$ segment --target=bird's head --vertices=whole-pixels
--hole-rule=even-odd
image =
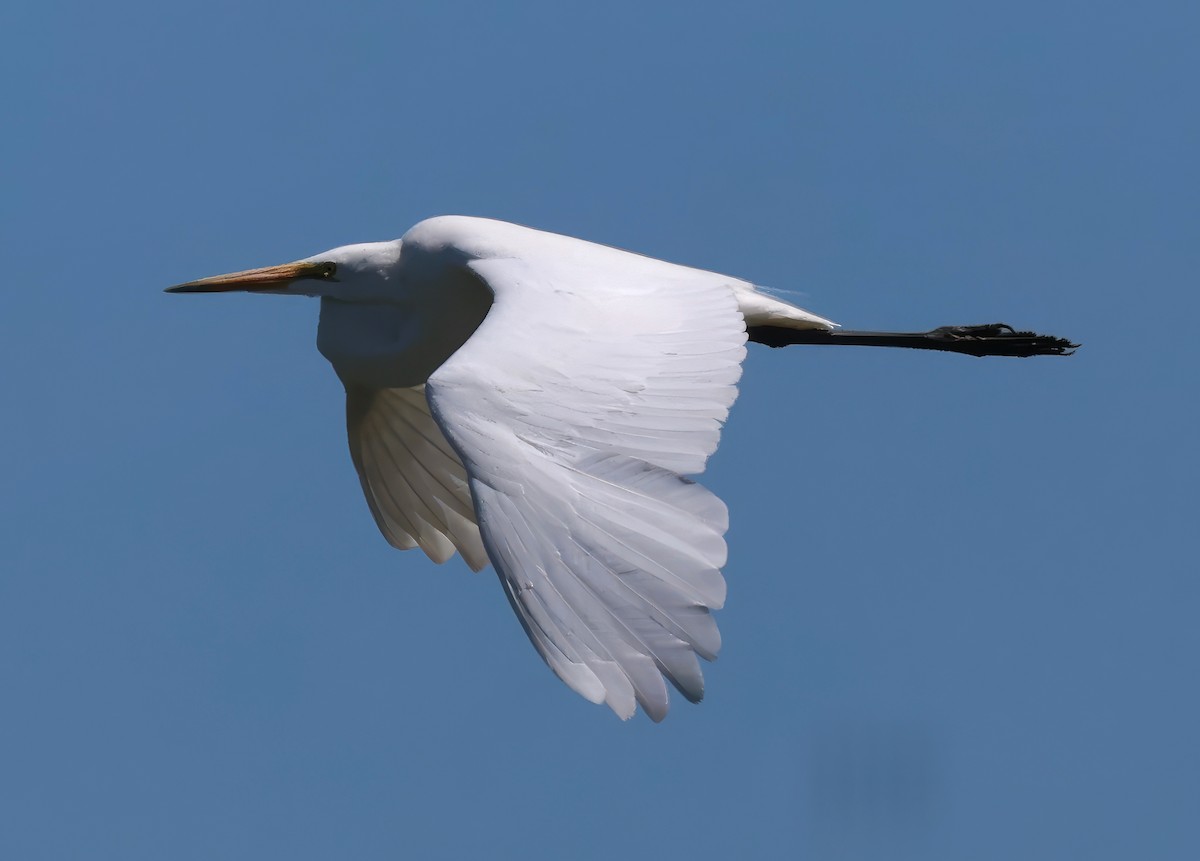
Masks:
[[[375,302],[386,299],[398,292],[400,242],[396,240],[343,246],[298,261],[203,278],[166,288],[168,293],[200,293],[242,291],[283,295],[297,295],[327,297],[348,302]]]

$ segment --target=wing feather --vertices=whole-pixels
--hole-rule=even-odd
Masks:
[[[487,318],[466,344],[430,377],[427,390],[433,416],[465,466],[484,545],[530,640],[549,666],[571,689],[627,718],[640,706],[656,721],[669,710],[664,676],[691,701],[704,696],[699,658],[715,659],[721,638],[710,612],[724,603],[727,511],[716,496],[683,476],[702,471],[735,395],[746,338],[731,279],[572,240],[526,231],[539,238],[523,252],[471,260],[468,266],[492,289],[495,299]]]
[[[347,388],[347,422],[350,451],[366,498],[380,531],[392,545],[402,550],[419,546],[434,562],[446,562],[457,549],[471,568],[478,571],[489,563],[475,519],[466,470],[431,415],[423,386],[413,388],[383,389]]]

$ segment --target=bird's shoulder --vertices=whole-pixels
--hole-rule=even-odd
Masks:
[[[429,218],[412,227],[401,239],[402,246],[408,255],[437,257],[440,261],[461,263],[493,259],[519,260],[547,274],[551,268],[580,277],[586,273],[601,280],[611,274],[650,281],[692,279],[702,282],[718,280],[727,284],[746,284],[738,279],[665,261],[616,247],[503,221],[473,216],[448,215]]]
[[[443,215],[426,219],[413,226],[402,238],[402,248],[432,254],[459,256],[466,259],[482,259],[520,255],[556,239],[572,241],[567,238],[512,223],[482,217],[458,215]]]

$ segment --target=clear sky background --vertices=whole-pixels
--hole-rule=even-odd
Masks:
[[[1200,856],[1196,451],[1200,241],[1199,7],[1187,2],[512,3],[15,2],[0,11],[3,302],[0,319],[0,857],[7,859],[515,858],[1192,859]],[[739,400],[705,481],[732,509],[724,649],[699,707],[676,698],[668,720],[622,722],[560,685],[531,649],[492,575],[390,549],[374,528],[345,450],[341,387],[314,347],[317,303],[296,298],[163,296],[162,287],[203,275],[287,261],[347,242],[394,238],[421,218],[446,212],[496,216],[748,278],[850,327],[910,329],[1001,320],[1083,341],[1073,359],[1006,360],[845,348],[751,349]]]

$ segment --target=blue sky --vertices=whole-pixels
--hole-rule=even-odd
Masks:
[[[0,857],[28,859],[457,858],[1195,858],[1200,851],[1195,528],[1200,120],[1195,109],[1197,11],[1187,3],[918,3],[562,4],[9,3],[0,14],[5,307],[0,316],[0,459]],[[502,217],[752,279],[852,328],[912,328],[1001,320],[1083,341],[1075,358],[1016,361],[850,349],[754,349],[721,447],[703,480],[731,506],[729,601],[718,617],[726,643],[700,707],[677,701],[665,723],[621,722],[561,686],[532,651],[491,575],[392,551],[372,525],[345,449],[341,387],[314,348],[316,303],[270,297],[170,297],[160,288],[202,275],[296,259],[342,243],[396,237],[421,218],[446,212]]]

